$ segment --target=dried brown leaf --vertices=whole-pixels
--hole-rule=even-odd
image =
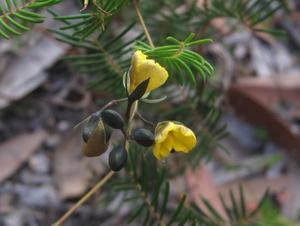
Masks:
[[[57,185],[58,191],[61,199],[75,198],[80,196],[87,190],[90,185],[90,181],[92,177],[92,171],[95,171],[94,166],[97,165],[97,168],[102,167],[101,161],[99,157],[95,158],[88,158],[84,157],[82,152],[83,142],[81,136],[81,130],[77,130],[76,132],[70,134],[65,138],[63,143],[55,150],[54,165],[54,179]],[[101,169],[97,169],[98,173],[105,170]]]
[[[19,168],[37,149],[45,139],[47,137],[47,133],[42,130],[37,131],[31,134],[25,134],[19,135],[1,144],[0,145],[0,164],[1,168],[0,173],[0,183],[7,178],[13,175]]]

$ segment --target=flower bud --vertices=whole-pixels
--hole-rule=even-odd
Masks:
[[[123,118],[118,112],[111,110],[104,110],[101,114],[103,120],[106,124],[115,129],[121,129],[123,128],[125,123]]]
[[[139,144],[146,147],[152,146],[155,140],[154,135],[151,131],[148,130],[143,128],[138,128],[140,129],[136,129],[133,133],[133,139]]]
[[[122,146],[117,146],[119,147],[116,147],[110,152],[109,157],[109,165],[111,169],[111,170],[115,171],[119,171],[123,168],[126,163],[127,159],[127,153],[126,149]]]
[[[86,129],[86,134],[83,134],[84,139],[86,139],[86,143],[84,145],[83,150],[83,154],[88,157],[93,157],[98,156],[102,154],[107,150],[108,142],[106,133],[104,125],[102,121],[103,120],[99,120],[95,129],[91,132],[90,130]]]
[[[128,100],[133,103],[135,101],[140,99],[141,98],[142,98],[146,91],[150,80],[150,78],[147,79],[139,84],[131,94],[129,95]]]

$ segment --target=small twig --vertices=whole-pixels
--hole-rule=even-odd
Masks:
[[[111,171],[103,178],[87,193],[70,209],[57,221],[51,226],[60,226],[84,203],[89,199],[90,199],[92,195],[94,195],[109,179],[116,173],[113,171]]]
[[[146,119],[138,112],[136,112],[136,114],[141,120],[147,124],[152,125],[150,126],[154,127],[154,123]]]
[[[137,14],[141,24],[144,30],[144,32],[149,43],[151,47],[154,47],[154,45],[151,37],[147,27],[145,23],[142,15],[140,9],[139,5],[138,0],[133,0],[133,4],[135,8]]]

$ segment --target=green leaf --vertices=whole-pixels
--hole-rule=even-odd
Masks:
[[[239,218],[240,220],[240,213],[239,208],[237,204],[237,202],[234,195],[232,190],[228,191],[230,192],[230,197],[232,205],[232,207],[235,219],[238,221]]]
[[[266,190],[263,196],[257,206],[254,210],[250,212],[248,216],[251,217],[255,216],[260,210],[260,209],[264,203],[269,197],[269,190]]]
[[[246,209],[245,197],[244,192],[242,185],[239,185],[240,200],[241,214],[243,218],[246,218],[247,214]]]
[[[9,1],[11,0],[5,0],[6,6],[7,7],[3,7],[1,2],[0,5],[0,13],[1,11],[0,20],[0,35],[8,40],[14,36],[18,36],[22,34],[22,33],[31,29],[28,25],[35,23],[40,23],[44,22],[45,18],[42,14],[34,12],[32,9],[41,9],[44,7],[48,7],[52,5],[56,4],[60,2],[59,0],[34,0],[31,2],[24,2],[20,1],[20,3],[15,0]]]
[[[218,212],[210,203],[206,198],[202,197],[202,201],[203,201],[208,210],[212,215],[213,216],[219,221],[224,222],[224,220]]]
[[[186,199],[186,195],[182,195],[184,196],[182,197],[178,206],[176,210],[175,211],[175,212],[171,218],[167,225],[170,226],[176,219],[180,213],[184,206],[184,203]]]
[[[169,182],[167,182],[166,181],[163,195],[163,199],[162,204],[160,208],[160,218],[162,219],[165,213],[168,201],[169,196],[170,188]]]
[[[141,215],[146,206],[146,204],[142,204],[140,207],[136,208],[135,212],[134,212],[127,222],[129,224],[133,222],[139,215]]]

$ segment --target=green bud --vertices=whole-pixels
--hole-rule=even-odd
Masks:
[[[111,110],[104,110],[101,114],[103,120],[106,124],[115,129],[121,129],[123,128],[125,123],[123,118],[118,112]]]
[[[126,149],[122,146],[117,146],[119,147],[116,147],[110,152],[109,157],[109,165],[111,169],[111,170],[115,171],[119,171],[123,168],[126,163],[127,159],[127,153]]]
[[[139,144],[146,147],[152,146],[155,140],[154,135],[152,132],[146,129],[142,128],[137,128],[133,133],[133,139]]]
[[[102,121],[103,120],[99,120],[95,129],[91,132],[87,130],[89,132],[85,134],[87,135],[83,135],[84,137],[86,136],[86,142],[84,145],[83,150],[83,154],[88,157],[93,157],[98,156],[102,154],[107,150],[108,142],[106,133],[104,125]],[[89,134],[88,136],[88,133],[91,133]]]

